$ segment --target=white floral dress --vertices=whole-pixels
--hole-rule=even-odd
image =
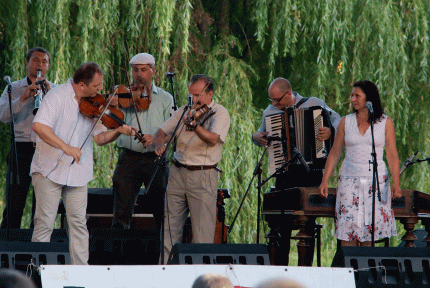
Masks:
[[[372,168],[368,161],[371,160],[371,127],[362,136],[358,129],[356,118],[356,113],[346,116],[345,121],[345,147],[346,151],[344,160],[341,167],[337,191],[335,221],[335,238],[348,241],[357,240],[360,242],[371,241],[372,207]],[[383,150],[385,143],[385,124],[388,117],[384,115],[382,119],[374,125],[375,142],[378,166],[378,174],[380,189],[380,197],[376,196],[375,215],[375,240],[397,235],[394,214],[391,208],[391,193],[387,168],[383,160]]]

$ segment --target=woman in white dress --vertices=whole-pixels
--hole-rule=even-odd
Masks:
[[[375,213],[375,241],[379,239],[397,235],[395,219],[391,206],[391,199],[401,197],[401,191],[399,183],[399,160],[396,146],[395,131],[392,119],[384,114],[378,90],[375,84],[368,80],[354,82],[350,98],[354,112],[342,118],[336,134],[334,143],[327,160],[323,177],[319,192],[322,197],[328,197],[328,180],[333,170],[337,164],[344,148],[346,149],[345,158],[340,169],[339,174],[336,202],[335,225],[335,237],[340,240],[342,246],[370,246],[371,242],[372,208],[372,181],[373,169],[369,161],[371,161],[372,143],[369,113],[366,102],[371,101],[374,112],[374,131],[380,193],[376,198]],[[386,157],[392,179],[391,189],[388,177],[388,171],[383,158],[383,151],[385,145]]]

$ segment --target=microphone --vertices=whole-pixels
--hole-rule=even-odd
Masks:
[[[370,114],[374,114],[374,112],[372,102],[368,101],[367,100],[366,105],[368,109]]]
[[[293,152],[295,153],[295,157],[299,158],[298,159],[305,168],[307,172],[310,172],[311,171],[306,161],[303,156],[300,152],[296,147],[293,147]]]
[[[192,94],[188,94],[187,96],[188,102],[188,106],[190,110],[193,104],[193,96]]]
[[[169,78],[174,76],[177,74],[173,72],[166,72],[165,74],[165,78]]]
[[[412,160],[414,159],[418,152],[415,153],[408,158],[400,169],[399,177],[401,174],[402,176],[402,174],[406,169],[409,166],[413,163]]]
[[[4,77],[4,81],[6,81],[8,85],[12,85],[11,81],[11,77],[7,75],[5,76]]]

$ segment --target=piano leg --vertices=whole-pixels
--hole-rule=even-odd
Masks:
[[[405,235],[402,237],[402,241],[403,240],[406,242],[405,247],[415,247],[414,242],[417,238],[413,233],[414,228],[416,223],[418,222],[418,218],[414,217],[407,217],[405,218],[401,218],[400,221],[404,226],[404,228],[406,231]]]
[[[271,265],[277,265],[288,266],[289,262],[290,243],[292,227],[293,223],[293,217],[288,215],[284,215],[284,217],[278,218],[277,217],[271,218],[270,216],[266,216],[266,220],[270,229],[269,233],[267,233],[265,237],[269,240],[268,247],[269,257]]]
[[[300,240],[297,244],[298,252],[298,266],[312,266],[314,250],[315,240],[315,217],[303,216],[298,216],[296,221],[300,228],[299,232],[292,238]]]
[[[427,232],[427,235],[425,239],[424,238],[424,242],[427,242],[427,248],[430,248],[430,219],[426,218],[425,218],[421,220],[422,225],[426,226],[425,227],[425,231]]]

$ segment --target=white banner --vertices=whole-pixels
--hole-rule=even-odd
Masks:
[[[235,287],[253,287],[265,279],[280,278],[290,279],[312,288],[336,288],[355,288],[353,268],[304,267],[281,266],[237,265],[169,265],[163,266],[159,265],[149,266],[89,266],[67,265],[41,265],[40,271],[43,288],[74,288],[78,287],[95,288],[191,288],[193,283],[198,276],[208,273],[218,273],[227,276],[232,282]]]

